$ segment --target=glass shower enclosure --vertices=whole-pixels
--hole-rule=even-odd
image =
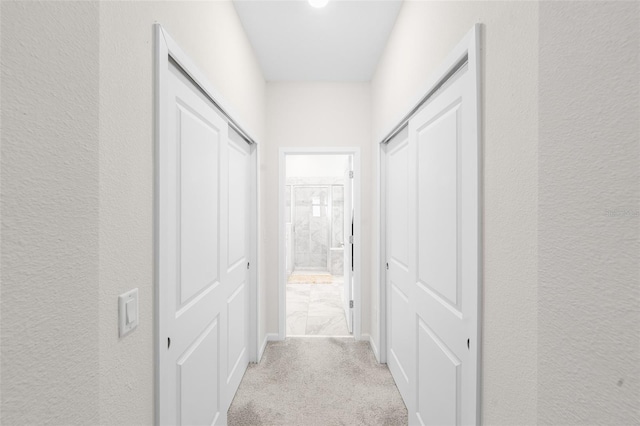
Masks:
[[[302,271],[328,272],[334,275],[343,275],[342,266],[343,262],[342,253],[344,240],[343,223],[343,185],[322,185],[300,184],[287,186],[287,205],[290,209],[287,213],[287,222],[291,223],[291,270]]]

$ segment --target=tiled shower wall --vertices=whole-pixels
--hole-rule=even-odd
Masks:
[[[304,270],[327,271],[334,275],[343,275],[343,242],[344,237],[343,210],[343,183],[341,178],[287,178],[287,229],[292,223],[290,235],[287,240],[287,259],[292,262],[287,268],[288,273],[292,270]]]

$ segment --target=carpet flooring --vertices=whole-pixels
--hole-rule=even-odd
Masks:
[[[280,342],[269,342],[260,364],[250,364],[228,412],[228,426],[262,426],[369,425],[406,425],[408,421],[407,411],[386,365],[377,363],[367,342],[356,341],[352,338],[290,338]]]

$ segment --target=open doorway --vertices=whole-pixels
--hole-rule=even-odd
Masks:
[[[355,314],[356,276],[354,238],[356,213],[354,192],[354,154],[349,152],[341,153],[314,153],[298,152],[282,155],[281,174],[282,196],[281,209],[281,243],[282,297],[281,314],[286,336],[350,336],[354,334]]]

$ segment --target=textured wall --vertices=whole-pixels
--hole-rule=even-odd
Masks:
[[[539,265],[538,354],[538,419],[541,424],[640,424],[640,418],[640,117],[640,2],[548,2],[540,5],[540,86],[538,252]]]
[[[266,283],[268,312],[268,332],[278,333],[278,156],[280,147],[360,147],[362,178],[362,248],[369,247],[371,223],[371,191],[370,158],[371,122],[370,109],[371,101],[369,83],[267,83],[267,148],[261,157],[263,217],[262,223],[263,263],[267,268],[261,282]],[[369,333],[370,279],[369,270],[364,268],[362,279],[362,333]],[[362,250],[362,265],[370,265],[367,249]]]
[[[255,138],[263,142],[264,128],[265,84],[231,1],[201,2],[102,2],[100,13],[100,282],[100,421],[105,424],[151,424],[153,419],[153,326],[153,146],[153,39],[152,24],[159,21],[255,133]],[[134,287],[140,288],[140,327],[122,340],[117,338],[117,295]]]
[[[2,233],[1,420],[3,424],[152,424],[154,415],[153,346],[153,104],[153,22],[162,23],[260,140],[264,137],[265,83],[231,2],[2,2],[2,146],[1,197]],[[140,291],[140,327],[122,340],[117,337],[117,295],[136,286]]]
[[[2,115],[1,177],[2,252],[1,321],[1,424],[95,424],[98,420],[99,359],[98,282],[98,6],[96,2],[10,2],[2,1],[1,69]]]
[[[374,139],[373,146],[375,159],[382,133],[388,130],[411,105],[439,64],[476,22],[482,23],[483,100],[484,180],[484,283],[482,412],[484,424],[531,424],[536,422],[537,260],[536,256],[537,188],[538,5],[533,2],[419,1],[405,1],[372,83]],[[377,292],[372,295],[372,335],[378,339]],[[378,281],[378,264],[373,264],[372,276]],[[377,258],[378,244],[373,246],[372,258]]]

